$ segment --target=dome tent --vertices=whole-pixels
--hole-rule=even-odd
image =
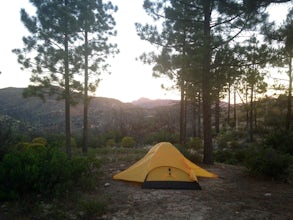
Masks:
[[[183,156],[175,146],[168,142],[161,142],[152,147],[146,155],[141,159],[127,169],[113,176],[113,179],[119,180],[136,182],[141,183],[143,188],[168,189],[201,189],[197,177],[208,177],[215,178],[218,176],[198,166]]]

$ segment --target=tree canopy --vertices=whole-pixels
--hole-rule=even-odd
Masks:
[[[108,36],[116,36],[115,23],[112,14],[117,11],[117,7],[112,5],[110,2],[105,4],[100,0],[96,1],[92,0],[81,1],[77,0],[47,1],[29,0],[36,9],[36,15],[29,15],[23,8],[21,11],[21,20],[31,35],[23,37],[24,48],[13,50],[18,56],[18,61],[22,66],[22,68],[30,69],[32,73],[30,80],[32,84],[28,88],[25,93],[26,96],[37,95],[44,98],[44,92],[51,94],[62,91],[57,98],[65,98],[65,113],[66,123],[65,127],[66,139],[67,153],[71,155],[70,144],[70,106],[74,101],[74,92],[83,92],[83,88],[85,88],[86,97],[88,89],[95,90],[98,80],[95,76],[99,74],[105,70],[107,65],[105,63],[107,56],[117,52],[117,46],[108,42]],[[85,76],[86,80],[83,84],[78,77],[82,69],[85,69]],[[94,73],[91,78],[93,83],[88,84],[89,72]],[[56,87],[65,89],[56,91]]]

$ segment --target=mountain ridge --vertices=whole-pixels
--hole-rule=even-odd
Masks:
[[[164,102],[156,103],[156,101],[148,100],[144,100],[148,102],[140,103],[124,103],[117,99],[102,97],[92,97],[89,106],[88,115],[89,123],[89,127],[99,132],[118,129],[126,133],[134,132],[143,124],[152,124],[154,120],[159,126],[165,126],[163,122],[158,121],[163,116],[159,116],[165,111],[171,111],[170,107],[175,108],[175,106],[164,104]],[[24,88],[19,88],[10,87],[0,89],[0,116],[8,116],[16,121],[20,121],[27,130],[42,131],[64,131],[65,117],[64,108],[64,100],[56,100],[56,97],[52,96],[47,96],[45,101],[43,101],[38,97],[23,98],[23,94]],[[83,126],[83,109],[82,98],[77,105],[71,106],[71,127],[73,131],[81,131]],[[172,114],[177,115],[177,110],[172,110]]]
[[[142,107],[147,108],[152,108],[165,106],[169,106],[180,103],[179,102],[179,100],[167,99],[151,99],[143,97],[139,99],[131,102],[131,104]]]

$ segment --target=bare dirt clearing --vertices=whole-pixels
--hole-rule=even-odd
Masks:
[[[112,180],[112,176],[120,171],[125,169],[133,163],[119,161],[103,165],[102,170],[104,174],[100,185],[101,190],[100,195],[109,198],[109,206],[106,214],[101,217],[101,219],[169,219],[190,219],[194,220],[207,219],[223,219],[227,220],[231,219],[264,219],[293,220],[293,189],[292,185],[258,178],[248,175],[244,168],[240,167],[220,164],[204,168],[219,175],[220,179],[213,179],[203,178],[198,181],[203,189],[199,191],[193,190],[158,190],[142,189],[139,185],[118,181]]]

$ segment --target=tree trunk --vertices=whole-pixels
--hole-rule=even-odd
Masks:
[[[256,92],[254,92],[254,96],[253,109],[253,118],[254,122],[253,120],[254,124],[254,128],[256,131],[257,127],[257,106],[256,99],[257,101]]]
[[[203,162],[206,164],[213,164],[213,154],[212,137],[211,114],[211,88],[210,81],[211,75],[210,71],[211,51],[211,30],[210,26],[211,18],[211,0],[203,0],[204,20],[204,33],[203,64],[202,78],[203,106],[203,118],[204,140],[204,153]]]
[[[70,83],[69,64],[69,58],[68,41],[69,43],[68,34],[68,30],[66,30],[64,36],[64,65],[65,73],[64,77],[65,81],[65,124],[66,144],[66,151],[68,156],[71,157],[71,141],[70,114]],[[69,1],[65,0],[65,7],[67,7],[68,3],[68,2]]]
[[[193,101],[192,102],[192,121],[193,121],[192,125],[193,131],[192,133],[193,137],[197,137],[198,133],[197,132],[197,116],[198,112],[196,100],[196,95],[195,93],[192,97]]]
[[[246,117],[246,128],[248,132],[249,129],[249,110],[248,95],[248,89],[246,86],[245,93],[245,103]]]
[[[249,111],[249,141],[252,142],[253,140],[253,101],[254,89],[254,85],[252,85],[251,88],[250,106]]]
[[[234,126],[232,126],[236,128],[236,130],[238,129],[237,118],[237,110],[236,95],[237,95],[236,92],[236,87],[234,87],[234,100],[233,115],[233,122]]]
[[[288,93],[287,108],[287,113],[286,124],[286,128],[288,131],[291,127],[292,111],[292,54],[290,54],[289,61],[289,86],[288,91],[289,89]]]
[[[197,125],[198,131],[198,137],[201,137],[202,136],[201,129],[202,125],[201,127],[201,114],[202,110],[201,105],[201,92],[199,92],[198,95],[198,105],[197,103],[198,108],[197,123],[198,127]]]
[[[181,79],[181,93],[180,110],[180,144],[184,145],[185,144],[186,132],[186,120],[185,113],[186,115],[185,106],[186,108],[185,101],[185,83],[183,79]]]
[[[83,153],[86,153],[88,150],[88,107],[89,103],[88,92],[88,33],[89,32],[85,31],[85,64],[84,83],[84,109],[83,128],[83,144],[82,149]]]
[[[229,82],[228,84],[228,103],[227,118],[227,123],[230,128],[231,121],[230,123],[230,119],[231,105],[231,86]]]
[[[217,91],[216,97],[215,110],[215,128],[217,135],[220,131],[220,94],[218,89]]]

